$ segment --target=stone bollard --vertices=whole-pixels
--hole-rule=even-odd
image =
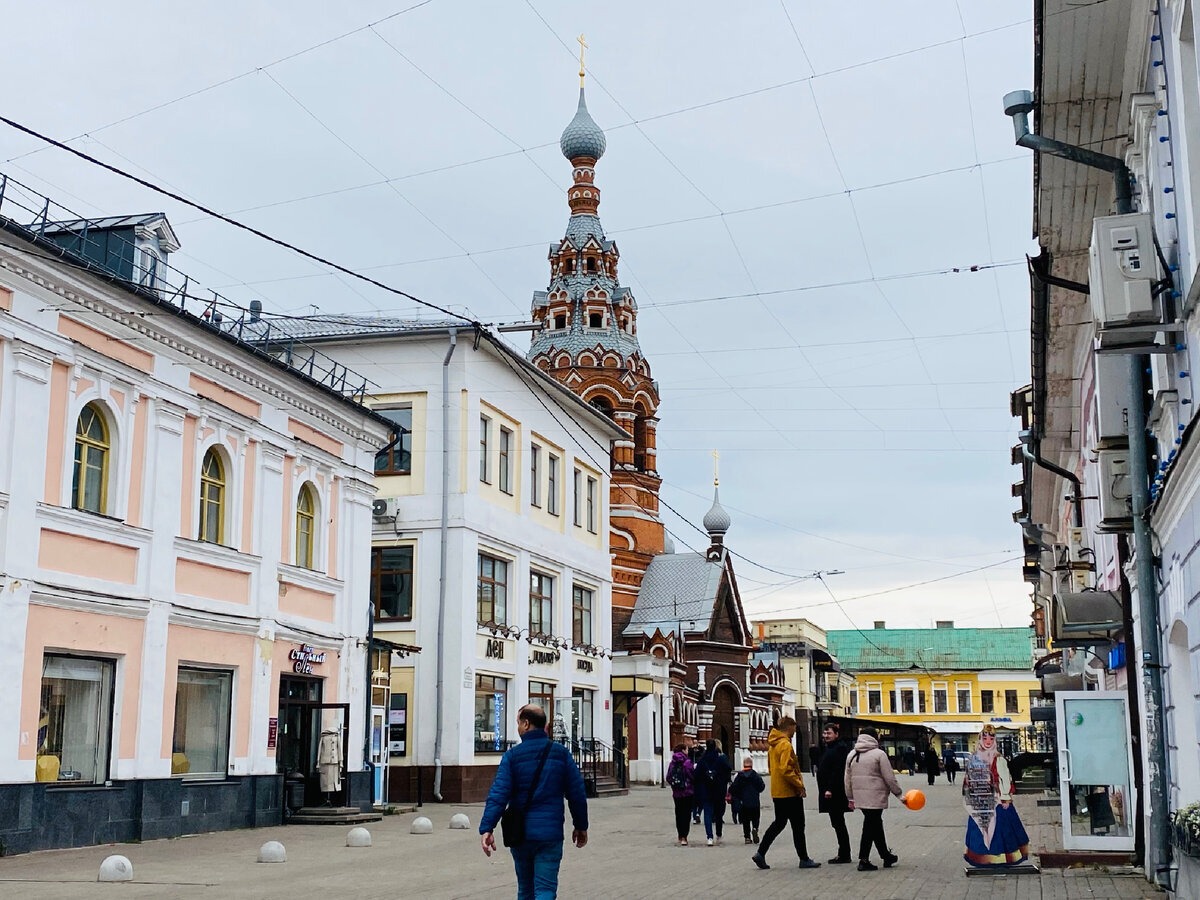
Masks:
[[[346,847],[363,848],[367,848],[372,846],[372,838],[371,834],[366,828],[360,827],[355,827],[350,829],[347,835]]]
[[[470,821],[468,815],[461,813],[457,813],[450,818],[449,829],[462,830],[466,830],[470,829]]]
[[[282,863],[286,862],[286,852],[283,844],[277,841],[268,841],[261,846],[257,861],[261,863]]]
[[[104,859],[100,867],[98,878],[98,882],[127,882],[133,880],[133,868],[129,859],[121,855],[110,855]]]
[[[433,831],[433,826],[430,819],[423,816],[419,816],[413,820],[410,830],[410,834],[431,834]]]

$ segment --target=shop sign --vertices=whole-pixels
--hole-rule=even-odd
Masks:
[[[989,721],[992,722],[1011,722],[1013,718],[1006,716],[1004,717],[991,717]]]
[[[553,665],[559,661],[561,655],[558,651],[533,649],[529,659],[530,664],[549,665]]]
[[[586,659],[576,659],[576,670],[590,673],[594,672],[594,664],[592,660]]]
[[[502,660],[504,657],[504,642],[498,639],[490,639],[485,642],[485,658],[494,659]]]
[[[323,664],[326,658],[325,651],[316,652],[311,645],[303,644],[290,651],[289,657],[293,664],[293,671],[297,674],[313,674],[313,666]]]
[[[276,748],[277,744],[278,726],[278,717],[269,717],[268,724],[267,745],[268,749],[272,748]]]

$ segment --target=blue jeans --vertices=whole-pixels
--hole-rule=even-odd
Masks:
[[[559,869],[563,851],[563,840],[554,841],[527,841],[519,847],[509,848],[514,860],[518,886],[517,900],[555,900],[557,893]]]
[[[705,799],[703,806],[703,813],[704,825],[707,839],[713,838],[713,826],[715,821],[716,829],[716,837],[722,837],[723,825],[723,820],[726,804],[723,798],[717,799]]]

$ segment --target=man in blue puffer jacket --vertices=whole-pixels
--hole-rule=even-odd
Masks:
[[[518,884],[518,900],[553,900],[557,896],[558,874],[563,852],[564,796],[571,811],[573,827],[572,841],[579,848],[586,846],[588,823],[585,786],[581,773],[567,749],[559,744],[550,744],[545,729],[547,718],[541,707],[529,703],[518,711],[517,729],[521,742],[504,754],[489,793],[479,828],[483,852],[489,857],[496,848],[494,832],[507,805],[525,806],[525,841],[521,846],[510,848],[514,861]],[[550,749],[531,797],[530,788],[547,745]]]

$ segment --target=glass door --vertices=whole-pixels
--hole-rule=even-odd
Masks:
[[[1096,691],[1072,691],[1055,693],[1059,742],[1059,769],[1064,849],[1134,850],[1136,789],[1132,782],[1133,765],[1127,697],[1123,692]]]
[[[582,727],[582,699],[577,697],[570,698],[560,698],[556,702],[552,733],[552,738],[556,741],[566,744],[577,759],[579,756],[580,740],[583,736]]]

